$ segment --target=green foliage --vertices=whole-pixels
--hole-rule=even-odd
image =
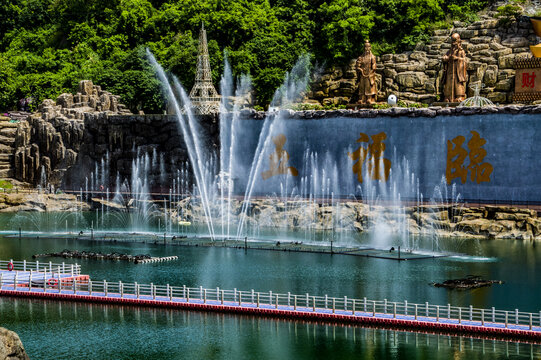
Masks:
[[[285,74],[302,54],[311,53],[315,62],[328,65],[345,63],[362,53],[364,40],[370,39],[374,53],[379,54],[410,49],[419,41],[426,39],[434,28],[448,26],[446,22],[453,19],[468,20],[494,0],[13,0],[0,3],[0,109],[13,108],[19,98],[33,96],[38,103],[47,97],[54,98],[63,92],[74,92],[80,79],[89,79],[122,97],[122,101],[134,111],[141,109],[147,112],[162,112],[166,102],[151,68],[144,58],[144,49],[148,47],[168,72],[176,76],[188,90],[192,87],[195,73],[199,27],[204,23],[208,34],[213,80],[217,86],[223,69],[223,53],[227,52],[235,76],[245,73],[251,75],[257,100],[261,106],[267,106]]]
[[[11,189],[13,188],[13,184],[10,181],[6,180],[0,180],[0,188],[3,189]]]
[[[516,21],[522,12],[522,8],[516,4],[519,2],[515,0],[508,4],[498,7],[496,17],[498,17],[501,25],[509,25],[511,22]]]

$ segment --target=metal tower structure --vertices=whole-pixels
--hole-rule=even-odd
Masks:
[[[195,83],[191,91],[189,96],[193,105],[194,110],[196,114],[203,115],[218,113],[220,108],[220,97],[212,83],[211,69],[210,64],[208,51],[206,31],[203,24],[202,25],[199,36],[197,68]]]

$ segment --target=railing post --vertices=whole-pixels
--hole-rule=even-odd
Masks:
[[[393,318],[395,318],[396,319],[397,305],[395,301],[393,304]]]
[[[123,292],[123,285],[121,281],[119,281],[119,288],[120,296],[122,299],[124,295]]]
[[[352,299],[352,315],[355,315],[356,301],[355,299]]]
[[[386,314],[387,312],[387,300],[385,297],[384,302],[384,309],[383,313]]]
[[[425,302],[425,316],[428,317],[429,315],[429,303],[427,302]]]
[[[329,308],[328,307],[328,296],[326,293],[325,298],[325,309]]]
[[[25,271],[26,273],[27,265],[26,267],[27,263],[26,260],[23,260],[23,271]]]
[[[461,312],[462,308],[460,306],[458,309],[459,313],[458,315],[459,319],[458,320],[459,324],[461,324],[462,318],[462,310]]]
[[[52,271],[52,263],[53,262],[49,261],[49,270],[52,274],[53,269]]]
[[[73,278],[74,274],[74,267],[72,263],[71,265],[71,275]]]
[[[347,311],[347,296],[345,296],[344,299],[344,311]]]
[[[29,291],[33,290],[32,289],[32,275],[33,271],[34,270],[30,269],[29,282]],[[25,265],[26,267],[26,262]],[[0,287],[1,289],[1,285]]]
[[[484,326],[485,326],[484,321],[484,309],[481,309],[481,325]]]
[[[367,312],[367,299],[365,296],[363,299],[364,303],[364,307],[362,308],[364,308],[364,312]]]
[[[183,296],[182,296],[185,300],[186,298],[186,285],[183,285]]]
[[[39,260],[37,260],[36,263],[36,269],[39,273]]]
[[[532,313],[529,313],[529,329],[532,330]]]
[[[314,296],[312,297],[313,305],[313,312],[316,312],[316,297]]]
[[[92,296],[92,282],[89,278],[88,285],[89,296]]]
[[[203,301],[205,305],[206,303],[207,295],[207,291],[208,290],[204,289],[204,298]]]
[[[373,301],[373,315],[375,318],[376,314],[376,301]]]
[[[135,282],[134,285],[135,294],[137,299],[139,299],[140,295],[139,286],[137,282]]]
[[[74,278],[72,282],[73,284],[73,293],[76,294],[76,284],[77,280]]]
[[[335,314],[335,299],[333,296],[332,301],[332,313]]]
[[[288,298],[287,296],[287,303],[289,307],[290,305],[290,300],[291,294],[289,291],[287,294]]]
[[[261,307],[260,306],[260,294],[261,293],[257,292],[257,308]]]
[[[108,285],[106,280],[103,281],[104,289],[104,294],[106,298],[108,295]]]
[[[451,306],[452,305],[448,304],[447,308],[448,316],[449,321],[451,318]]]
[[[44,294],[47,290],[47,281],[46,276],[47,275],[43,274],[44,290]],[[39,274],[39,269],[38,272]]]
[[[519,323],[519,313],[518,309],[515,309],[515,322],[517,326]]]
[[[60,294],[62,290],[62,279],[60,274],[56,274],[58,275],[57,283],[59,291]]]
[[[407,316],[408,314],[408,302],[406,299],[404,302],[404,315]]]
[[[278,309],[279,297],[278,293],[277,295],[276,293],[276,301],[275,308]]]
[[[297,295],[294,295],[294,309],[296,312],[297,308]]]
[[[253,304],[255,300],[254,297],[255,296],[254,289],[251,289],[251,303]]]
[[[273,306],[272,305],[272,291],[269,291],[269,305]]]
[[[221,303],[223,306],[224,302],[224,290],[221,290]]]
[[[440,310],[439,305],[436,305],[436,321],[439,322],[439,314]]]
[[[203,300],[203,288],[204,287],[200,286],[199,299],[202,300]]]
[[[415,316],[415,320],[417,320],[417,314],[418,306],[416,303],[414,306]]]
[[[492,307],[492,323],[495,323],[495,307]]]
[[[17,282],[18,272],[15,272],[14,275],[14,291],[17,290]]]
[[[3,273],[0,273],[0,290],[2,289],[3,283]]]
[[[505,311],[505,328],[509,327],[508,326],[508,311]]]
[[[469,307],[469,320],[472,321],[473,319],[473,307],[471,304]]]

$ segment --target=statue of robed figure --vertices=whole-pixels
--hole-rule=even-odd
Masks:
[[[377,93],[376,78],[376,57],[372,54],[370,43],[366,39],[365,44],[364,54],[357,58],[355,69],[357,73],[358,85],[358,102],[361,104],[373,104]]]
[[[443,88],[444,100],[446,102],[460,102],[464,100],[466,95],[467,69],[467,61],[466,54],[461,44],[461,40],[458,33],[454,33],[451,37],[452,41],[452,47],[443,58],[444,66],[444,84]]]

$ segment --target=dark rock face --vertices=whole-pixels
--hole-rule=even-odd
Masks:
[[[29,358],[18,335],[14,332],[1,327],[0,328],[0,360],[25,360]]]

